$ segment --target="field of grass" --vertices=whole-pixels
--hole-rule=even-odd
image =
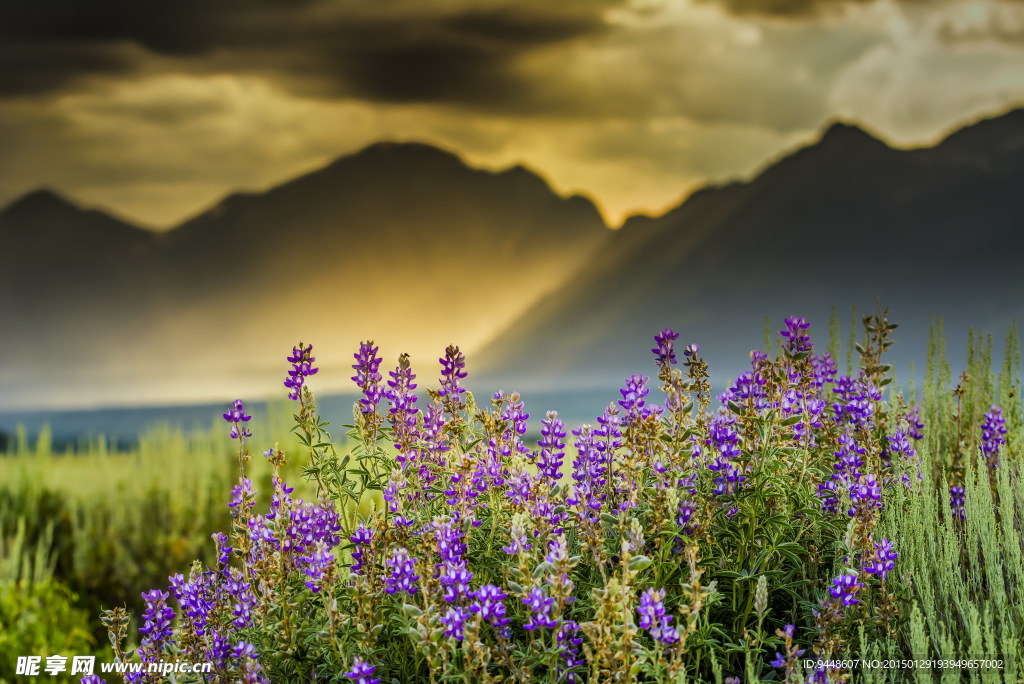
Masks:
[[[225,422],[188,434],[164,426],[147,429],[131,451],[109,451],[101,440],[56,454],[45,432],[34,439],[16,436],[0,467],[0,682],[20,681],[13,673],[17,655],[92,654],[113,661],[99,612],[124,605],[132,616],[126,645],[143,647],[135,658],[212,660],[218,681],[633,681],[1024,682],[1024,484],[1020,454],[1024,444],[1017,333],[1011,330],[995,363],[990,337],[972,334],[964,374],[953,375],[937,325],[923,378],[899,391],[881,360],[888,332],[870,331],[841,351],[835,325],[827,349],[863,371],[871,419],[832,419],[849,409],[835,379],[815,384],[821,358],[782,338],[768,339],[779,353],[732,387],[721,407],[709,397],[696,351],[678,366],[661,353],[658,380],[632,383],[591,430],[560,437],[557,419],[544,419],[541,444],[524,443],[527,428],[514,394],[474,400],[451,379],[410,413],[400,364],[390,390],[366,363],[366,401],[384,400],[356,417],[344,441],[331,440],[308,391],[251,423],[252,458],[242,464],[256,498],[236,493],[240,441],[228,438]],[[245,585],[199,617],[172,589],[167,602],[178,618],[163,641],[136,632],[155,615],[150,588],[167,591],[170,574],[203,589],[202,576],[188,573],[193,560]],[[1001,407],[1006,429],[995,467],[986,461],[982,428],[993,406]],[[888,575],[870,570],[881,539],[891,540],[898,555]],[[890,438],[911,433],[906,411],[916,404],[924,428],[906,450]],[[853,479],[834,463],[850,443],[864,450]],[[846,605],[830,590],[844,573],[858,583]],[[235,553],[224,565],[210,534],[226,532]],[[822,484],[839,483],[835,511],[824,510]],[[950,508],[950,485],[963,487],[963,519]],[[896,666],[868,668],[840,664],[853,658],[882,660]],[[289,536],[303,514],[311,544]],[[837,663],[819,670],[800,663],[814,654]],[[857,492],[878,478],[878,504]],[[965,659],[998,661],[999,669],[954,664]],[[261,454],[277,442],[288,464]],[[278,494],[278,517],[267,514],[271,492]],[[230,651],[241,642],[254,645],[253,654]],[[274,551],[260,550],[261,539],[272,539]]]

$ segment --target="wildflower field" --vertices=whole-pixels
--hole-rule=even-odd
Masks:
[[[73,453],[53,455],[43,436],[33,447],[21,438],[0,465],[0,669],[24,653],[93,653],[106,660],[212,662],[216,682],[837,682],[1024,682],[1024,495],[1020,457],[1022,424],[1017,333],[1010,329],[1001,362],[994,363],[990,337],[971,335],[966,370],[956,378],[944,356],[941,327],[934,331],[924,378],[900,390],[885,359],[897,326],[881,311],[863,319],[863,329],[842,353],[836,324],[826,344],[811,341],[809,322],[794,316],[723,393],[713,396],[701,350],[669,329],[654,335],[651,369],[638,369],[593,424],[571,428],[553,411],[531,416],[516,392],[476,397],[465,389],[466,360],[456,345],[447,348],[437,364],[416,365],[404,354],[388,370],[370,341],[355,351],[352,380],[363,394],[345,426],[330,424],[317,412],[313,347],[299,343],[287,360],[288,415],[255,420],[240,399],[226,408],[217,430],[188,435],[165,429],[149,433],[129,452],[109,453],[99,441]],[[125,681],[164,681],[161,676],[140,672]],[[202,675],[175,675],[171,682],[203,681]]]

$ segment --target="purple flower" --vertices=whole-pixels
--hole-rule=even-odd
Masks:
[[[502,547],[506,554],[511,555],[517,555],[522,554],[532,549],[533,543],[528,541],[528,536],[521,521],[514,519],[510,527],[510,532],[511,540],[509,545]]]
[[[504,600],[507,596],[499,586],[488,584],[482,586],[470,595],[475,599],[469,609],[474,613],[479,613],[482,619],[497,627],[503,627],[509,622],[509,618],[505,617],[506,611]]]
[[[80,680],[80,684],[106,684],[106,680],[105,680],[94,674],[84,675]]]
[[[923,429],[925,425],[920,416],[920,409],[912,406],[904,416],[908,424],[908,435],[917,442],[924,438]]]
[[[462,641],[465,621],[472,614],[468,611],[456,606],[450,606],[445,614],[440,617],[440,621],[445,627],[444,636]]]
[[[879,542],[874,542],[874,552],[870,561],[865,564],[864,569],[866,572],[877,575],[881,580],[885,580],[888,573],[895,568],[895,561],[899,554],[893,550],[893,543],[887,538]]]
[[[740,436],[735,427],[735,418],[727,414],[716,414],[708,426],[708,436],[704,443],[713,449],[716,455],[715,460],[708,464],[708,468],[718,475],[714,480],[716,486],[714,491],[716,495],[732,494],[746,479],[738,465],[731,460],[741,454],[739,446]]]
[[[832,581],[833,586],[829,590],[831,597],[835,599],[843,606],[847,606],[859,603],[859,601],[856,597],[857,593],[862,589],[864,585],[858,581],[858,573],[850,571],[845,574],[839,576]]]
[[[526,630],[531,631],[537,628],[554,628],[559,623],[551,618],[550,613],[554,599],[546,595],[543,589],[535,587],[530,589],[526,597],[522,598],[522,603],[530,610],[530,615],[527,621],[522,627]]]
[[[806,331],[811,325],[805,318],[793,316],[785,319],[784,322],[786,328],[780,332],[781,336],[788,341],[784,349],[787,355],[791,356],[810,351],[813,346]]]
[[[258,605],[257,599],[250,585],[237,569],[232,568],[228,577],[224,583],[224,587],[230,596],[235,599],[231,609],[235,617],[232,623],[239,630],[253,625],[252,612]]]
[[[143,626],[139,628],[139,633],[144,635],[142,643],[150,646],[153,651],[159,652],[163,646],[172,636],[173,632],[171,623],[174,617],[174,611],[166,604],[169,593],[154,589],[141,595],[145,603],[146,608],[142,616]]]
[[[651,636],[655,641],[666,644],[675,644],[679,639],[678,630],[670,625],[674,616],[667,615],[664,603],[665,593],[663,589],[656,590],[652,588],[643,592],[638,610],[640,618],[639,623],[640,628],[648,630]]]
[[[246,414],[242,400],[238,399],[233,402],[233,408],[223,415],[224,420],[232,424],[230,435],[231,439],[240,439],[253,436],[252,434],[244,424],[251,420],[251,416]]]
[[[292,354],[285,359],[292,364],[283,385],[290,390],[289,399],[299,401],[306,378],[317,373],[318,369],[312,366],[315,358],[311,356],[312,344],[304,347],[300,341],[298,346],[293,348]]]
[[[416,377],[411,368],[410,358],[408,354],[403,353],[395,370],[389,372],[391,379],[387,382],[389,389],[384,393],[390,402],[389,414],[388,418],[393,428],[392,436],[395,448],[399,451],[396,458],[403,468],[406,462],[413,454],[413,446],[416,441],[416,416],[420,411],[415,405],[418,399],[414,392],[417,386],[413,381]]]
[[[662,412],[660,406],[646,404],[645,397],[651,392],[647,386],[648,378],[641,375],[634,374],[627,378],[625,387],[619,390],[623,398],[617,402],[624,409],[623,424],[628,426],[637,420],[658,415]]]
[[[373,537],[373,529],[360,522],[355,532],[349,538],[355,547],[351,554],[354,562],[350,568],[350,571],[357,574],[362,569],[366,552],[362,547],[371,544]]]
[[[230,559],[230,555],[233,549],[228,544],[228,538],[223,532],[217,532],[210,536],[214,540],[218,553],[218,563],[222,566],[226,566]]]
[[[700,347],[697,343],[692,343],[684,348],[684,355],[691,358],[695,358],[699,352]]]
[[[334,560],[334,556],[323,541],[318,541],[315,547],[308,555],[299,557],[298,562],[299,566],[308,578],[305,582],[306,586],[314,593],[318,592],[325,574],[327,574]]]
[[[418,589],[416,583],[420,577],[414,573],[416,559],[410,557],[408,551],[403,547],[399,547],[388,560],[388,564],[392,569],[391,575],[386,578],[386,593],[391,594],[401,591],[413,595]]]
[[[215,605],[214,596],[215,580],[212,574],[201,574],[194,580],[186,582],[180,573],[170,577],[170,588],[181,608],[182,613],[188,618],[197,636],[205,636],[209,617]]]
[[[301,555],[314,547],[317,542],[323,542],[329,549],[337,546],[341,539],[340,532],[342,528],[337,511],[331,503],[324,504],[303,502],[288,512],[289,517],[282,542],[282,550]]]
[[[565,674],[565,681],[570,684],[574,684],[579,681],[575,673],[566,671],[586,663],[585,659],[579,656],[580,649],[579,647],[583,640],[579,635],[580,629],[579,624],[572,620],[563,620],[556,634],[556,639],[561,661],[558,666],[559,675]]]
[[[233,649],[233,656],[240,661],[239,666],[242,675],[241,684],[270,684],[270,680],[262,673],[261,667],[258,661],[258,654],[254,646],[243,641],[239,641]]]
[[[981,427],[982,437],[979,449],[984,457],[990,471],[1000,466],[999,453],[1001,446],[1005,444],[1007,431],[1001,407],[993,405],[988,412],[984,414]]]
[[[232,497],[228,505],[232,509],[232,516],[236,516],[240,514],[244,511],[251,510],[255,505],[255,492],[253,488],[252,482],[249,478],[241,477],[238,484],[232,490]]]
[[[445,349],[445,357],[438,359],[443,369],[440,381],[441,388],[438,393],[440,397],[444,397],[455,403],[459,409],[462,405],[462,394],[466,393],[466,389],[459,384],[461,380],[467,377],[465,358],[458,346],[450,345]]]
[[[849,490],[851,503],[851,507],[847,511],[849,516],[866,515],[873,509],[879,509],[883,508],[882,499],[882,489],[878,484],[874,474],[869,474],[861,477],[859,482],[851,483]]]
[[[372,678],[376,668],[366,662],[359,656],[355,656],[352,665],[352,669],[344,674],[353,684],[380,684],[381,678]]]
[[[662,367],[669,365],[675,365],[677,361],[674,350],[674,341],[679,338],[679,334],[670,329],[666,329],[655,335],[655,341],[656,347],[651,350],[656,356],[656,363]]]
[[[955,518],[961,520],[965,520],[965,510],[964,506],[965,500],[965,490],[963,486],[954,485],[949,488],[951,510]]]
[[[360,342],[360,350],[353,355],[356,362],[352,367],[357,373],[351,379],[363,392],[363,396],[360,400],[360,410],[364,415],[375,412],[383,395],[382,376],[379,369],[382,359],[377,355],[378,349],[371,341]]]
[[[560,470],[564,462],[566,444],[563,440],[566,436],[565,423],[558,418],[557,412],[549,411],[541,422],[541,438],[538,442],[540,452],[537,464],[539,476],[554,482],[562,477]]]

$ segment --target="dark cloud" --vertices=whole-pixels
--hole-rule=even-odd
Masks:
[[[604,31],[603,12],[617,0],[576,0],[562,3],[455,0],[380,3],[369,0],[188,0],[143,2],[60,0],[0,0],[0,97],[63,90],[85,76],[118,75],[158,63],[171,70],[256,72],[271,76],[284,85],[304,94],[353,97],[382,102],[433,102],[486,107],[525,96],[529,82],[515,73],[518,59],[532,50]]]

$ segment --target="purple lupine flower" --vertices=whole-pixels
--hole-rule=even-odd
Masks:
[[[521,520],[514,519],[510,528],[510,534],[511,540],[509,545],[502,547],[506,554],[511,555],[518,555],[526,552],[533,548],[533,543],[528,541],[528,537]]]
[[[820,390],[826,385],[834,382],[838,371],[836,362],[834,361],[830,352],[826,351],[821,355],[812,355],[811,360],[814,374],[811,383],[815,389]]]
[[[893,548],[892,542],[887,538],[879,542],[874,542],[874,550],[871,560],[865,564],[864,569],[866,572],[877,575],[881,580],[885,580],[888,573],[895,569],[895,561],[899,555]]]
[[[94,674],[84,675],[80,680],[80,684],[106,684],[106,680],[105,680]]]
[[[1000,466],[999,455],[1000,448],[1005,444],[1007,431],[1001,406],[992,405],[988,413],[984,414],[981,429],[982,437],[979,449],[983,456],[989,469],[993,470]]]
[[[648,377],[635,374],[627,378],[625,387],[619,390],[623,398],[617,402],[624,409],[623,424],[628,425],[650,416],[660,415],[662,410],[660,406],[646,404],[645,397],[651,392],[647,385]]]
[[[339,532],[342,528],[337,511],[331,503],[324,504],[302,502],[299,506],[292,508],[288,513],[288,519],[281,545],[282,550],[300,555],[313,548],[317,542],[323,542],[329,549],[337,546],[341,539]]]
[[[700,347],[697,343],[692,343],[684,348],[684,355],[690,358],[695,358],[699,352]]]
[[[768,403],[766,391],[767,379],[763,373],[758,370],[741,373],[729,388],[719,396],[719,401],[724,404],[732,401],[745,406],[752,405],[756,412],[768,408]],[[760,352],[751,352],[755,354]]]
[[[255,493],[252,482],[249,478],[241,477],[238,484],[233,488],[231,493],[232,497],[228,505],[232,510],[232,516],[234,517],[239,515],[246,511],[251,510],[255,505]]]
[[[843,606],[847,606],[859,603],[859,599],[856,598],[857,593],[862,589],[864,585],[858,581],[858,574],[852,570],[835,578],[832,582],[833,586],[829,588],[830,595],[835,599]]]
[[[212,663],[215,668],[226,668],[228,659],[232,654],[233,648],[225,634],[219,631],[214,631],[211,635],[211,640],[210,647],[205,650],[206,660]]]
[[[230,434],[231,439],[240,439],[250,437],[253,435],[244,424],[251,420],[251,415],[246,414],[242,400],[236,399],[233,404],[233,408],[223,415],[224,420],[232,424]]]
[[[529,590],[526,597],[522,597],[522,602],[530,611],[530,615],[523,627],[526,631],[531,631],[537,628],[554,628],[559,623],[551,618],[550,613],[554,598],[546,595],[542,588],[534,587]]]
[[[963,486],[958,485],[954,485],[949,488],[951,510],[955,518],[962,521],[965,520],[965,490]]]
[[[485,584],[469,595],[474,599],[469,609],[474,613],[479,613],[482,619],[496,627],[504,627],[510,620],[506,617],[506,607],[503,600],[508,596],[500,587],[492,584]]]
[[[560,657],[558,672],[560,678],[564,673],[565,681],[570,684],[580,681],[575,673],[570,671],[572,668],[586,664],[585,659],[580,657],[580,645],[583,640],[580,634],[580,626],[575,620],[563,620],[556,634],[556,640]]]
[[[652,588],[643,591],[638,611],[640,617],[639,624],[640,628],[648,630],[651,636],[655,641],[666,644],[675,644],[679,639],[678,630],[670,625],[673,619],[672,615],[667,615],[664,603],[665,593],[663,589],[656,590]]]
[[[211,535],[218,553],[218,565],[225,566],[229,563],[231,551],[234,549],[228,545],[228,538],[223,532],[217,532]]]
[[[233,650],[233,654],[238,661],[242,676],[241,684],[270,684],[270,680],[263,674],[261,666],[258,660],[258,654],[254,646],[243,641],[239,641],[235,646]]]
[[[408,354],[402,353],[395,370],[389,372],[391,379],[387,381],[388,389],[384,394],[390,402],[388,417],[393,429],[393,443],[398,452],[396,459],[404,468],[406,461],[414,455],[413,446],[416,441],[416,416],[420,411],[415,405],[418,399],[414,392],[417,386],[413,381],[416,377],[411,368]]]
[[[793,316],[785,319],[784,322],[786,328],[780,332],[781,336],[788,341],[785,347],[785,352],[790,356],[794,356],[801,353],[808,352],[812,349],[813,344],[810,340],[810,336],[805,331],[811,326],[808,321],[802,317]]]
[[[469,572],[464,555],[466,551],[466,545],[463,540],[464,536],[463,528],[456,519],[451,519],[440,522],[435,522],[435,538],[438,546],[439,562],[436,566],[438,570],[438,576],[443,588],[443,597],[448,603],[453,603],[468,595],[473,574]]]
[[[285,359],[292,364],[283,385],[290,390],[289,399],[299,401],[306,378],[317,373],[319,369],[312,366],[315,358],[311,356],[312,344],[304,347],[300,341],[298,346],[294,347],[291,355]]]
[[[674,350],[674,341],[679,338],[679,333],[670,329],[666,329],[655,335],[655,341],[656,347],[651,350],[656,356],[656,362],[658,366],[675,365],[677,361]]]
[[[916,407],[911,407],[906,414],[903,415],[908,424],[908,434],[913,440],[918,441],[924,438],[923,430],[925,425],[920,415],[920,408]]]
[[[363,567],[366,552],[362,547],[370,544],[373,539],[373,529],[360,522],[355,531],[349,538],[352,543],[355,544],[355,548],[351,553],[354,562],[350,568],[351,572],[358,574]]]
[[[401,591],[411,595],[416,593],[418,589],[416,583],[420,577],[414,573],[416,558],[411,558],[407,550],[403,547],[399,547],[387,561],[392,570],[391,575],[385,579],[387,584],[385,593],[392,594]]]
[[[563,440],[566,436],[564,421],[559,419],[556,411],[549,411],[541,422],[541,439],[537,441],[540,451],[537,463],[539,477],[545,478],[552,482],[559,480],[562,476],[560,469],[564,462],[566,444]]]
[[[197,636],[205,636],[209,617],[215,606],[214,595],[214,580],[212,575],[204,574],[198,576],[195,580],[185,581],[180,573],[170,577],[170,587],[181,608],[182,613],[189,619]]]
[[[857,428],[867,428],[873,424],[875,406],[874,402],[879,401],[882,397],[882,391],[870,383],[864,377],[854,378],[847,376],[839,376],[832,390],[839,400],[832,405],[835,422],[852,425]]]
[[[688,499],[679,503],[677,519],[676,520],[677,525],[683,528],[683,532],[688,535],[692,535],[695,530],[690,524],[696,509],[696,505],[694,501]]]
[[[142,642],[150,646],[153,651],[159,652],[173,634],[172,623],[174,612],[166,603],[169,593],[154,589],[141,595],[145,603],[146,609],[142,616],[143,626],[139,628],[139,633],[144,635]]]
[[[360,348],[353,356],[356,362],[351,367],[357,372],[351,379],[363,391],[363,397],[359,400],[360,410],[364,415],[375,412],[383,396],[382,376],[378,369],[382,360],[377,354],[379,348],[373,345],[373,341],[360,342]]]
[[[232,622],[233,626],[240,629],[253,625],[252,612],[258,605],[258,601],[249,583],[237,569],[232,568],[224,583],[224,587],[228,593],[234,600],[232,611],[235,617]]]
[[[267,520],[272,520],[276,518],[281,506],[289,504],[292,500],[290,494],[294,491],[294,487],[289,487],[285,481],[279,475],[275,474],[272,478],[273,490],[269,507],[270,509],[266,516]]]
[[[715,451],[716,457],[707,467],[718,475],[714,480],[716,486],[714,491],[715,495],[732,494],[746,479],[740,467],[732,459],[742,454],[739,446],[740,436],[735,427],[735,417],[727,414],[716,414],[708,426],[708,436],[704,443]]]
[[[879,509],[883,508],[882,499],[882,491],[874,474],[868,474],[861,477],[858,482],[851,483],[849,489],[851,505],[847,512],[850,517],[854,517],[859,514],[866,515],[873,509]]]
[[[445,626],[444,637],[453,638],[457,641],[462,641],[465,621],[470,617],[471,613],[468,611],[456,606],[450,606],[445,614],[440,617],[440,622]]]
[[[441,388],[438,392],[439,396],[444,397],[456,403],[460,408],[462,404],[461,395],[467,393],[466,389],[459,384],[461,380],[467,377],[465,358],[458,346],[450,345],[445,349],[445,357],[438,359],[443,369],[440,381]]]
[[[312,551],[306,555],[298,558],[298,565],[307,577],[305,584],[312,592],[316,593],[320,590],[324,575],[328,573],[335,557],[323,541],[318,541]]]
[[[355,656],[352,665],[352,669],[344,674],[353,684],[380,684],[381,678],[372,678],[376,668],[366,662],[359,656]]]

